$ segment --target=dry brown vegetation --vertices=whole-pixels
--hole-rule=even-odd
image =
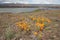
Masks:
[[[5,12],[1,13],[0,14],[0,40],[60,40],[60,10],[37,10],[32,12],[26,13],[11,13],[7,12],[3,13]]]

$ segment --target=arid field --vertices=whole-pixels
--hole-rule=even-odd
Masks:
[[[5,12],[1,12],[0,15],[0,40],[60,40],[60,10],[35,10],[37,11],[29,12],[25,12],[17,13]]]

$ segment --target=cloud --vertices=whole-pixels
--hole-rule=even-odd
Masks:
[[[60,4],[60,0],[23,0],[25,1],[22,0],[22,3],[31,4]]]
[[[18,3],[29,4],[60,4],[60,0],[0,0],[0,1],[4,1],[6,3],[11,3],[9,2],[14,3]]]

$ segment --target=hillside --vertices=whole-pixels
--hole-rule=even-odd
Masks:
[[[37,11],[29,12],[25,12],[27,13],[21,12],[23,13],[18,13],[4,12],[0,13],[0,40],[60,40],[60,10],[35,10]]]

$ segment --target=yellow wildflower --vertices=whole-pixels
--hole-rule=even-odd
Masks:
[[[34,31],[34,35],[37,35],[39,33],[35,32]]]

